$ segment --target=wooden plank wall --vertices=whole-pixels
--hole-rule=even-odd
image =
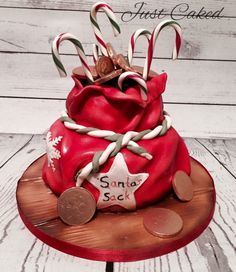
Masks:
[[[174,126],[178,129],[182,136],[195,137],[236,137],[236,94],[235,90],[236,76],[236,2],[232,0],[204,1],[187,0],[179,7],[180,1],[172,0],[146,1],[139,13],[135,15],[142,3],[137,1],[113,1],[107,1],[113,8],[121,25],[122,33],[118,38],[113,38],[111,28],[104,14],[97,15],[99,23],[106,39],[112,41],[117,51],[127,54],[128,37],[137,29],[143,27],[151,30],[161,20],[157,18],[151,19],[149,15],[141,12],[165,9],[161,14],[166,20],[172,16],[183,26],[183,43],[179,60],[174,62],[170,59],[172,47],[174,43],[174,35],[171,29],[161,33],[152,67],[157,72],[166,71],[169,77],[167,88],[164,98],[166,110],[172,115]],[[50,43],[55,35],[61,32],[70,32],[79,37],[83,44],[87,55],[91,56],[91,44],[95,41],[89,21],[89,12],[91,5],[96,1],[56,0],[43,1],[19,0],[0,0],[0,132],[17,133],[43,133],[48,127],[59,115],[64,106],[66,96],[73,85],[71,78],[60,79],[52,61],[50,50]],[[68,43],[61,46],[62,59],[68,71],[80,64],[73,47]],[[203,6],[206,11],[218,12],[220,18],[194,18],[185,16],[191,11],[199,12]],[[145,39],[139,39],[140,43],[137,47],[135,63],[143,66],[146,49]]]

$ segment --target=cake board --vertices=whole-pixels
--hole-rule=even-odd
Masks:
[[[189,202],[180,202],[172,193],[160,202],[146,208],[138,210],[134,212],[122,213],[111,213],[97,212],[92,220],[86,224],[81,226],[69,226],[62,222],[58,215],[57,208],[57,197],[44,182],[41,177],[42,167],[45,160],[45,154],[30,165],[21,178],[18,183],[16,194],[17,202],[19,213],[26,227],[39,239],[50,246],[63,252],[71,255],[93,260],[113,262],[126,261],[134,261],[161,256],[176,250],[186,245],[198,237],[209,224],[213,216],[215,205],[216,197],[213,179],[204,167],[195,159],[191,158],[191,178],[193,182],[194,192],[194,198]],[[184,224],[183,230],[176,236],[172,238],[159,238],[154,236],[147,232],[143,225],[143,214],[154,207],[162,207],[170,209],[176,212],[182,217]]]

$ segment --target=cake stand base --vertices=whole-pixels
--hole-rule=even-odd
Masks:
[[[213,181],[207,171],[200,163],[191,158],[191,176],[194,188],[194,198],[189,202],[181,202],[171,194],[162,201],[150,207],[133,212],[116,214],[112,213],[97,212],[94,219],[82,226],[69,226],[63,223],[58,216],[57,209],[57,198],[41,178],[42,167],[45,160],[45,155],[44,155],[31,164],[20,179],[18,183],[16,195],[19,213],[24,223],[33,234],[45,243],[65,253],[84,258],[102,261],[132,261],[145,259],[160,256],[181,248],[199,236],[208,225],[213,216],[215,204],[215,191]],[[152,235],[145,230],[142,219],[146,210],[154,207],[165,207],[177,212],[182,218],[184,222],[183,231],[173,238],[159,238]]]

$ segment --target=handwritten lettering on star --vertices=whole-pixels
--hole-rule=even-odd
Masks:
[[[90,175],[87,180],[96,187],[99,191],[99,197],[97,205],[98,209],[100,209],[115,205],[121,206],[129,210],[134,210],[136,207],[136,202],[135,198],[134,193],[145,181],[148,178],[149,174],[145,173],[131,174],[128,169],[127,165],[123,156],[120,152],[116,156],[110,169],[107,173],[99,173]]]

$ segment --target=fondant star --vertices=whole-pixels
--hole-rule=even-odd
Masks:
[[[134,210],[136,207],[136,202],[135,198],[134,193],[145,181],[149,175],[148,173],[143,173],[131,174],[128,169],[127,165],[123,156],[121,153],[118,153],[115,158],[109,172],[105,173],[90,174],[87,180],[92,184],[98,189],[100,193],[97,205],[98,209],[100,209],[115,205],[121,206],[129,210]]]

